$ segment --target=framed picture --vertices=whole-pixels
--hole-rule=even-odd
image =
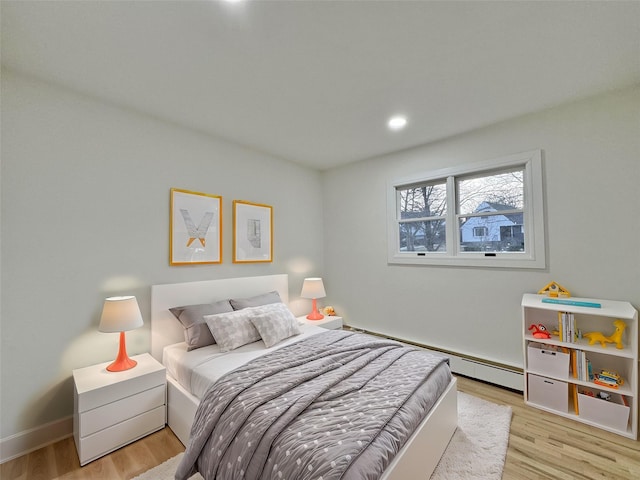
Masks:
[[[271,206],[259,204],[238,200],[233,200],[233,226],[234,230],[233,243],[233,263],[272,262],[273,242],[273,210]]]
[[[216,264],[222,262],[222,197],[208,194],[172,188],[171,193],[170,236],[170,265]]]

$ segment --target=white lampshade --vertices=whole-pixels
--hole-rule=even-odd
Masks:
[[[321,278],[306,278],[304,280],[301,295],[302,298],[308,298],[313,299],[322,298],[326,297],[326,293],[324,287],[323,282]]]
[[[99,331],[109,333],[122,332],[138,328],[143,326],[143,319],[135,296],[120,296],[118,297],[112,297],[105,299],[99,327]]]

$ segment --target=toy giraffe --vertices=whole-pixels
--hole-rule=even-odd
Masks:
[[[626,323],[622,320],[617,319],[613,323],[615,327],[615,331],[612,335],[608,336],[604,336],[601,332],[591,332],[583,334],[583,338],[584,337],[589,339],[589,345],[593,345],[595,342],[599,341],[602,347],[606,348],[606,343],[615,343],[618,350],[624,348],[622,342],[622,337],[623,333],[626,328]]]

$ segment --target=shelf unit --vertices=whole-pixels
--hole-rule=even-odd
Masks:
[[[522,301],[524,367],[524,398],[527,405],[572,419],[636,440],[638,436],[638,311],[628,302],[573,297],[567,300],[602,305],[598,308],[542,302],[546,295],[524,294]],[[606,343],[604,348],[598,341],[590,346],[588,338],[578,338],[573,342],[560,341],[557,335],[547,339],[535,338],[528,329],[532,325],[544,325],[549,333],[558,330],[558,312],[573,313],[578,329],[582,332],[601,332],[606,336],[611,335],[615,328],[613,322],[619,318],[627,324],[622,339],[623,349],[618,349],[614,343]],[[604,370],[617,372],[623,378],[624,384],[611,388],[573,377],[573,352],[583,351],[592,364],[594,374]],[[601,392],[610,397],[609,401],[599,398]]]

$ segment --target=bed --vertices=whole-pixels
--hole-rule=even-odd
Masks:
[[[202,397],[214,377],[202,378],[193,373],[187,373],[188,381],[183,378],[184,371],[174,363],[175,358],[183,355],[185,338],[183,327],[169,309],[182,305],[191,305],[233,298],[246,298],[275,291],[286,306],[289,302],[288,276],[284,274],[159,285],[152,286],[151,330],[152,355],[168,367],[167,420],[168,425],[184,445],[188,447],[193,424]],[[430,477],[456,428],[457,422],[457,395],[455,378],[450,376],[430,409],[398,452],[385,466],[383,472],[374,476],[385,480]],[[369,340],[340,331],[325,331],[315,326],[303,327],[301,335],[281,342],[267,350],[262,340],[253,345],[246,345],[234,351],[233,360],[215,378],[222,377],[228,371],[264,355],[265,359],[292,358],[287,349],[311,349],[314,342],[335,342],[343,348],[361,348],[355,343]],[[208,353],[206,347],[189,352],[189,359],[199,365]],[[376,348],[392,348],[383,341],[382,345],[376,344]],[[224,388],[217,381],[214,388]],[[195,436],[202,429],[197,426]],[[215,392],[220,397],[222,392]]]

